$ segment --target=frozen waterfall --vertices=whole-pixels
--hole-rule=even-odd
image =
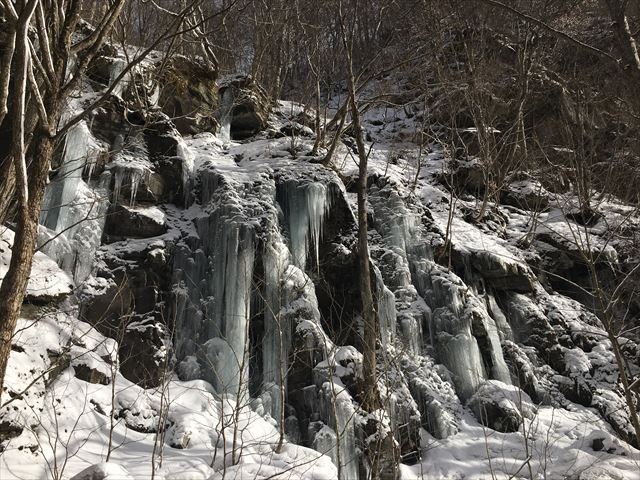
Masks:
[[[100,243],[107,209],[109,174],[104,172],[97,181],[91,180],[98,157],[104,150],[91,134],[85,121],[81,121],[69,130],[66,136],[62,158],[62,163],[58,173],[45,192],[40,221],[46,229],[42,233],[39,243],[43,252],[54,258],[61,267],[73,274],[76,283],[80,283],[90,275],[94,261],[93,254]],[[83,174],[86,174],[90,187],[83,179]]]

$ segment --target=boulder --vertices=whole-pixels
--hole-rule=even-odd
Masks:
[[[529,396],[517,387],[492,380],[486,382],[479,387],[477,391],[469,401],[468,405],[482,424],[494,430],[505,433],[518,431],[522,423],[524,417],[531,418],[535,411],[533,404]]]
[[[213,66],[202,60],[176,55],[171,58],[163,70],[160,85],[159,103],[163,112],[171,118],[177,129],[182,134],[194,134],[207,131],[215,132],[218,126],[215,116],[216,109],[218,102],[218,90],[216,82],[218,72]]]
[[[124,206],[117,203],[108,215],[105,226],[105,232],[111,240],[117,239],[136,238],[147,238],[161,235],[167,231],[164,212],[157,207],[137,208]]]
[[[96,368],[81,362],[74,363],[73,366],[75,373],[76,378],[85,381],[89,383],[97,384],[106,385],[110,384],[111,380],[105,373]]]
[[[565,213],[565,216],[570,219],[583,226],[592,227],[596,225],[603,217],[602,213],[601,213],[590,207],[586,207],[582,208],[577,207],[577,208],[572,209]]]
[[[124,334],[119,346],[120,371],[125,378],[145,388],[152,388],[158,386],[166,373],[164,368],[168,368],[165,355],[167,354],[165,347],[166,330],[161,317],[161,312],[144,316],[140,315],[134,316],[126,327]]]
[[[0,424],[0,444],[8,440],[18,437],[23,432],[24,426],[18,424],[13,421],[2,421]],[[0,454],[3,450],[2,445],[0,445]]]
[[[550,201],[550,194],[541,183],[529,175],[523,172],[517,172],[508,179],[508,183],[501,196],[501,202],[521,209],[533,211],[543,211],[548,209]]]
[[[109,85],[111,74],[115,60],[114,56],[107,55],[106,53],[112,53],[104,51],[105,55],[97,55],[90,63],[87,69],[87,75],[89,79],[100,86],[105,87]]]
[[[485,177],[482,165],[478,159],[454,159],[448,163],[448,172],[441,174],[440,181],[445,184],[453,188],[459,192],[463,192],[478,196],[484,192],[485,188]]]
[[[587,407],[591,406],[593,399],[593,395],[586,381],[580,377],[569,378],[565,376],[555,375],[553,379],[559,391],[569,400],[573,402]]]
[[[229,115],[231,139],[242,140],[250,137],[267,127],[271,104],[267,93],[252,77],[244,75],[235,75],[221,80],[219,90],[221,98],[229,96],[227,92],[230,88],[232,101],[230,113],[228,104],[218,113],[218,118]]]
[[[125,468],[112,462],[104,463],[93,465],[83,470],[72,477],[71,480],[134,480],[134,479]]]
[[[304,125],[297,122],[292,121],[286,123],[280,128],[280,132],[286,136],[295,137],[312,137],[314,133],[310,127]]]

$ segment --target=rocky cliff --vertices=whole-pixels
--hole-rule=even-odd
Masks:
[[[446,149],[434,143],[425,151],[409,141],[422,112],[384,106],[370,108],[364,119],[371,147],[368,183],[372,277],[379,323],[378,374],[384,408],[372,413],[360,409],[362,324],[357,262],[355,208],[356,155],[348,138],[340,145],[329,168],[311,154],[314,139],[308,108],[292,102],[269,102],[264,92],[247,77],[217,78],[217,72],[180,57],[158,76],[159,58],[150,57],[107,101],[68,133],[42,211],[40,249],[12,353],[0,417],[1,467],[10,477],[29,478],[34,471],[61,479],[110,458],[121,478],[201,478],[367,478],[363,452],[371,442],[371,419],[393,439],[401,468],[384,467],[387,478],[637,478],[639,457],[610,341],[599,320],[586,258],[591,258],[604,281],[613,282],[620,262],[626,262],[638,222],[633,208],[612,200],[600,202],[597,215],[580,215],[571,192],[551,192],[524,172],[512,176],[500,202],[481,206],[482,175],[475,159],[451,159]],[[123,60],[114,48],[96,61],[82,93],[68,108],[77,110],[119,74]],[[640,351],[631,333],[620,341],[637,375]],[[1,266],[8,264],[10,227],[2,227]],[[108,471],[104,465],[74,478]],[[627,297],[630,317],[637,310]]]

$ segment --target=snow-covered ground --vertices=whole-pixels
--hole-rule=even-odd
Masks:
[[[117,344],[88,325],[75,319],[73,309],[66,313],[39,313],[37,317],[20,319],[5,383],[11,388],[1,398],[2,420],[25,426],[23,433],[7,442],[0,457],[1,479],[21,479],[70,478],[85,469],[108,460],[111,466],[102,468],[112,480],[151,478],[153,469],[157,479],[175,480],[236,478],[241,479],[289,478],[332,479],[336,474],[330,459],[313,450],[287,443],[277,452],[279,433],[272,420],[263,418],[246,405],[237,405],[232,399],[219,397],[205,381],[182,382],[170,376],[159,388],[145,390],[122,377],[115,367]],[[90,383],[86,373],[77,374],[82,369],[97,372],[91,380],[104,383]],[[166,422],[165,432],[157,432],[157,425]],[[47,380],[55,374],[59,375],[50,386]]]

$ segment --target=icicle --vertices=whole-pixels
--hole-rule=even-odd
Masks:
[[[307,201],[309,221],[309,234],[315,253],[315,265],[319,266],[319,246],[321,238],[322,228],[324,218],[328,210],[327,191],[325,185],[318,183],[313,183],[307,186]],[[309,242],[305,238],[305,243]]]
[[[479,348],[475,339],[470,332],[462,332],[456,335],[451,335],[445,332],[440,332],[437,336],[437,349],[439,357],[442,362],[454,375],[454,382],[459,396],[464,400],[468,400],[475,392],[482,381],[487,377],[484,368]]]
[[[88,158],[95,158],[99,153],[100,148],[91,135],[85,122],[83,121],[72,127],[65,137],[65,145],[62,157],[62,163],[57,177],[51,184],[43,206],[42,223],[49,228],[60,233],[76,220],[69,218],[69,210],[75,202],[78,189],[82,182],[82,174]]]
[[[313,256],[316,266],[319,266],[319,248],[323,230],[324,219],[330,208],[331,202],[331,196],[324,184],[317,182],[300,185],[296,180],[288,180],[282,184],[283,195],[282,202],[285,215],[288,221],[289,234],[294,264],[304,270],[309,252],[313,246]]]
[[[190,184],[194,169],[194,159],[192,154],[182,137],[179,137],[177,147],[177,156],[182,159],[182,189],[184,197],[183,200],[185,206],[188,206],[191,202],[191,189]]]
[[[415,355],[420,353],[420,348],[422,340],[422,333],[417,320],[414,316],[405,315],[399,322],[402,335],[405,345],[409,352]]]
[[[210,382],[219,394],[237,397],[240,403],[248,398],[249,372],[249,322],[251,315],[251,301],[253,273],[256,251],[255,225],[243,212],[241,199],[232,185],[223,181],[217,172],[203,172],[201,200],[208,212],[196,220],[197,235],[178,250],[175,262],[176,281],[182,286],[174,292],[179,302],[176,309],[176,347],[178,359],[183,362],[190,356],[195,356],[198,360],[202,378]],[[179,365],[181,374],[195,371],[192,358],[189,364]]]
[[[382,277],[378,269],[375,267],[376,283],[377,308],[380,326],[380,335],[383,348],[393,344],[396,332],[396,306],[394,294],[384,285]]]
[[[211,359],[215,369],[213,382],[219,392],[226,392],[236,395],[246,393],[248,382],[248,325],[250,313],[250,302],[255,246],[251,226],[247,223],[236,223],[235,221],[218,218],[214,225],[217,231],[212,237],[216,242],[210,247],[215,248],[212,269],[214,294],[211,312],[207,314],[208,326],[208,337],[221,336],[228,348],[218,355],[217,359]]]
[[[121,154],[114,160],[110,166],[110,170],[114,172],[114,183],[112,203],[116,204],[119,202],[124,182],[129,182],[129,205],[134,207],[136,200],[138,191],[141,183],[148,180],[152,168],[150,162],[145,158],[141,159],[134,157],[129,154]]]
[[[113,204],[117,204],[119,199],[123,181],[125,176],[125,171],[121,169],[116,169],[114,179],[113,200]]]
[[[321,418],[332,427],[325,431],[327,435],[314,445],[323,449],[322,453],[328,454],[335,465],[339,466],[340,480],[357,480],[359,476],[359,457],[356,445],[355,426],[356,414],[352,398],[341,384],[337,381],[325,382],[322,386],[320,398],[320,408]]]
[[[41,216],[41,223],[60,236],[55,241],[49,242],[43,247],[43,251],[55,259],[62,268],[73,274],[74,280],[78,283],[86,279],[91,272],[94,260],[93,254],[100,242],[106,211],[106,191],[100,187],[91,188],[82,180],[83,172],[88,172],[90,180],[102,148],[92,136],[86,123],[82,121],[69,130],[66,136],[62,158],[62,163],[56,179],[49,185],[45,194]]]
[[[135,170],[130,172],[131,189],[130,198],[130,206],[134,206],[136,198],[139,185],[142,178],[142,172],[138,171],[139,170]]]
[[[326,425],[324,425],[314,436],[312,447],[317,451],[328,456],[332,459],[333,463],[337,465],[338,454],[337,449],[337,436],[334,430]]]
[[[88,278],[92,271],[95,260],[94,253],[100,244],[108,207],[108,192],[101,181],[101,185],[92,190],[88,189],[84,184],[80,188],[86,192],[86,197],[77,213],[74,213],[73,218],[84,218],[85,220],[79,223],[72,229],[68,231],[68,235],[72,235],[74,249],[76,253],[73,268],[74,278],[78,284]],[[108,177],[109,173],[105,173],[103,177]]]

